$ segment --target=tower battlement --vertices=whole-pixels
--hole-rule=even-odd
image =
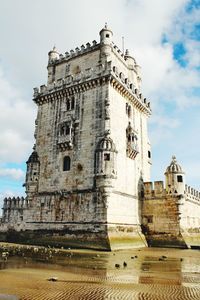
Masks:
[[[100,44],[95,40],[93,40],[92,43],[88,42],[84,45],[83,44],[79,47],[74,48],[76,49],[72,49],[68,52],[67,50],[64,54],[56,52],[59,54],[55,57],[57,58],[52,59],[51,56],[50,56],[48,64],[51,65],[59,64],[61,63],[70,61],[71,59],[76,57],[79,56],[83,55],[87,53],[95,50],[98,49]],[[49,53],[51,54],[51,50]],[[54,49],[57,51],[55,48]]]
[[[7,198],[8,197],[4,198],[3,210],[4,209],[16,209],[27,208],[29,203],[27,198],[21,197],[9,197]]]
[[[113,31],[106,26],[100,32],[100,42],[87,43],[64,54],[59,53],[55,47],[48,53],[47,82],[39,87],[34,88],[33,100],[37,105],[37,115],[34,134],[35,142],[32,153],[27,161],[26,179],[24,185],[27,198],[20,197],[4,198],[3,215],[1,222],[0,233],[5,232],[10,230],[18,235],[24,243],[31,238],[32,243],[71,247],[85,247],[105,250],[146,246],[146,240],[151,244],[152,237],[171,244],[186,245],[180,235],[184,228],[196,229],[199,218],[200,193],[185,185],[185,179],[184,172],[174,156],[165,173],[166,182],[160,181],[150,182],[151,156],[151,147],[148,136],[148,119],[151,114],[150,102],[144,97],[141,91],[141,78],[140,67],[127,49],[124,54],[113,42]]]
[[[167,195],[166,189],[164,187],[164,182],[162,181],[155,181],[153,182],[144,182],[144,198],[147,199],[158,197],[162,197]]]
[[[186,200],[193,201],[195,201],[199,203],[200,205],[200,192],[191,187],[192,186],[185,185],[185,192]]]

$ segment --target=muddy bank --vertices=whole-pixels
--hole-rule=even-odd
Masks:
[[[196,250],[163,249],[151,248],[146,248],[123,251],[111,252],[112,253],[83,250],[62,249],[6,244],[0,244],[0,299],[6,295],[15,297],[7,299],[38,299],[36,300],[56,299],[127,299],[153,300],[174,299],[186,300],[191,299],[200,299],[200,251]],[[56,278],[56,281],[47,281],[51,278]]]

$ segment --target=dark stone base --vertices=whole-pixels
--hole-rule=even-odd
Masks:
[[[185,241],[182,235],[178,236],[174,236],[169,234],[153,234],[151,235],[146,235],[146,239],[149,247],[153,247],[172,248],[180,248],[184,249],[188,248],[188,246]]]
[[[49,246],[53,247],[74,248],[81,248],[107,251],[142,247],[146,247],[147,245],[146,241],[144,236],[136,225],[119,225],[113,224],[111,225],[107,224],[95,225],[73,224],[63,226],[56,230],[52,228],[59,225],[51,223],[52,229],[47,229],[47,224],[34,224],[34,223],[30,226],[34,227],[35,225],[35,230],[30,230],[18,231],[11,229],[4,233],[0,233],[0,241],[33,245]]]
[[[7,233],[0,235],[0,241],[7,242],[32,245],[49,246],[53,247],[74,248],[80,249],[81,248],[111,251],[108,239],[105,234],[87,233],[87,235],[83,233],[79,233],[69,234],[63,231],[41,230],[30,231],[30,230],[18,232],[9,230]]]

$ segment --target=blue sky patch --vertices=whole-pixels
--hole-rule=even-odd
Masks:
[[[186,54],[186,50],[184,44],[180,42],[179,42],[173,45],[173,57],[182,67],[186,67],[187,66],[187,62],[184,58],[185,54]]]
[[[186,11],[189,13],[190,12],[194,9],[196,9],[200,8],[200,1],[198,0],[193,0],[191,1],[190,1],[186,7]]]
[[[197,23],[194,27],[193,31],[191,33],[191,38],[195,40],[200,40],[200,22],[198,25]]]
[[[163,45],[168,43],[169,41],[169,40],[166,34],[163,34],[161,38],[161,44]]]

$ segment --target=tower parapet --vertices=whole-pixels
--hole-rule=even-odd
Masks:
[[[186,200],[199,203],[200,205],[200,191],[198,191],[195,189],[187,185],[185,185],[185,194]]]
[[[164,182],[162,181],[155,181],[153,182],[144,182],[144,199],[155,199],[155,197],[165,197],[167,193],[165,188],[164,187]]]
[[[5,223],[17,223],[23,221],[24,217],[24,210],[28,209],[29,205],[29,202],[27,198],[21,197],[7,197],[4,199],[3,210],[2,221]]]

